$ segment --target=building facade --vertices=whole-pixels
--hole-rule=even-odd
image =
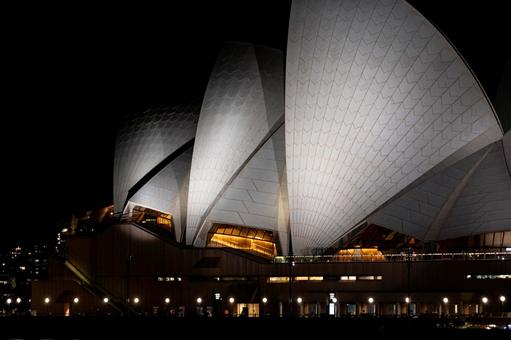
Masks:
[[[366,1],[362,0],[320,1],[297,0],[292,2],[286,52],[249,43],[226,42],[215,64],[201,105],[191,104],[155,109],[128,118],[118,133],[114,165],[114,201],[109,213],[98,220],[97,232],[86,235],[68,234],[64,256],[52,262],[50,279],[35,286],[34,310],[55,312],[64,310],[51,302],[54,297],[68,310],[159,313],[163,311],[175,314],[309,314],[372,314],[387,315],[443,313],[471,314],[499,306],[500,297],[509,296],[511,241],[511,134],[502,130],[497,114],[463,57],[440,31],[405,0]],[[69,298],[75,293],[87,299],[74,304]]]

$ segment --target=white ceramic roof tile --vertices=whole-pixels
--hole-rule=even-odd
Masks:
[[[194,138],[198,119],[199,107],[195,105],[177,106],[155,109],[128,118],[124,124],[119,130],[116,140],[114,163],[114,208],[116,212],[121,212],[127,199],[128,191],[152,169],[181,146]]]
[[[421,15],[403,0],[373,1],[366,0],[312,1],[296,0],[291,9],[286,66],[286,140],[290,218],[294,249],[298,254],[308,248],[328,246],[396,194],[432,168],[468,144],[486,134],[490,143],[503,136],[491,108],[478,84],[465,64],[445,38]]]
[[[190,178],[190,189],[188,198],[187,243],[191,243],[206,220],[207,214],[228,184],[256,149],[260,145],[284,114],[283,93],[283,56],[281,51],[240,43],[228,43],[223,47],[212,72],[202,105],[195,143]],[[245,180],[251,179],[268,180],[268,174],[276,173],[275,166],[269,165],[264,156],[257,167],[247,169],[240,179]],[[246,200],[251,199],[247,191],[235,185],[225,192],[227,198]],[[205,241],[196,239],[196,245]],[[278,182],[278,176],[273,179]]]

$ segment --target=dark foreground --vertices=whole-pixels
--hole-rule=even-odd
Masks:
[[[87,317],[28,317],[0,317],[0,339],[168,339],[180,337],[186,340],[202,338],[209,339],[253,339],[259,337],[263,339],[273,339],[292,336],[298,339],[308,338],[313,339],[345,338],[350,335],[379,335],[381,339],[389,337],[393,339],[414,339],[427,337],[433,340],[466,338],[475,339],[500,338],[511,338],[511,331],[502,321],[494,326],[486,321],[480,322],[442,319],[322,319],[285,318],[273,319],[184,319],[135,317],[129,318],[111,317],[107,318]]]

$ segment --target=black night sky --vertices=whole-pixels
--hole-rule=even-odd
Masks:
[[[77,211],[111,204],[113,155],[116,126],[123,115],[165,104],[186,102],[203,95],[214,60],[222,42],[230,40],[248,41],[285,50],[290,1],[239,0],[235,1],[184,1],[179,5],[174,1],[164,8],[117,7],[113,8],[65,8],[58,24],[56,59],[65,89],[59,106],[66,113],[57,117],[53,133],[58,138],[53,150],[55,163],[50,165],[54,168],[53,202],[47,202],[53,207],[57,220]],[[509,55],[509,22],[505,1],[453,1],[446,7],[446,1],[410,0],[412,4],[447,35],[472,67],[494,104]],[[30,239],[41,239],[53,234],[55,221],[50,219],[49,225],[38,225],[30,235]],[[21,228],[11,228],[2,240],[4,244],[16,242],[26,238],[27,233]],[[501,121],[509,130],[511,118],[501,115]],[[509,108],[509,97],[502,101]],[[506,86],[509,90],[509,74]]]

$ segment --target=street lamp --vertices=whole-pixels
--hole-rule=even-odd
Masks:
[[[371,314],[376,314],[376,306],[372,303],[374,303],[374,298],[369,296],[368,301],[371,306],[368,307],[371,309]]]
[[[407,298],[406,296],[405,301],[408,305],[410,302],[410,298],[408,297]]]
[[[73,300],[73,301],[76,305],[79,301],[79,298],[77,297],[76,296]]]
[[[169,304],[170,302],[170,298],[166,297],[164,300],[165,304]]]
[[[489,300],[488,299],[487,297],[482,297],[482,299],[481,299],[483,303],[483,304],[487,304]]]
[[[50,298],[49,297],[45,297],[44,302],[45,304],[49,304],[50,302]]]
[[[16,303],[19,304],[20,304],[22,300],[21,299],[19,296],[16,300]]]
[[[229,298],[229,303],[232,304],[234,303],[235,299],[232,297]]]
[[[297,303],[300,304],[301,304],[303,300],[301,299],[303,298],[299,297],[297,299]]]
[[[447,305],[449,301],[450,300],[446,297],[445,296],[442,300],[443,303],[447,306],[446,315],[449,315],[449,309]],[[440,307],[441,309],[443,308],[441,307]]]
[[[137,297],[135,297],[133,301],[134,301],[135,304],[138,304],[140,301],[141,300]]]
[[[105,303],[105,304],[109,302],[109,298],[108,297],[104,297],[103,299],[103,303]]]
[[[201,304],[202,302],[202,298],[200,297],[199,296],[196,300],[197,304]]]
[[[11,298],[7,298],[6,302],[9,306],[12,302],[12,299]]]
[[[503,304],[506,300],[506,297],[502,295],[502,296],[499,297],[499,299]]]
[[[262,301],[265,305],[266,304],[268,300],[265,296],[264,298],[263,296]]]

